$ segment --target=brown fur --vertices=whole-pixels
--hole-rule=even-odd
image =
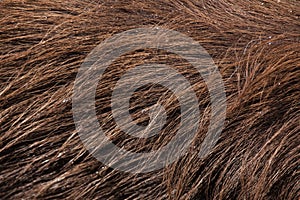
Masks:
[[[0,199],[56,199],[60,198],[75,199],[287,199],[294,200],[300,198],[300,47],[299,42],[300,34],[300,3],[296,0],[235,1],[231,0],[214,1],[178,0],[91,1],[3,0],[0,4],[0,176]],[[78,68],[90,51],[105,39],[117,33],[134,28],[159,26],[184,33],[200,43],[209,53],[221,72],[225,86],[227,98],[227,113],[225,126],[217,145],[203,160],[196,155],[207,129],[209,118],[209,97],[205,83],[191,67],[188,63],[176,55],[153,49],[146,49],[129,53],[119,58],[108,69],[103,80],[108,80],[109,85],[99,84],[97,90],[96,104],[98,117],[100,122],[106,121],[109,125],[106,130],[116,144],[136,152],[147,151],[158,148],[166,144],[175,133],[178,122],[178,103],[165,88],[157,86],[136,92],[131,104],[133,118],[137,123],[146,124],[149,117],[140,111],[159,99],[163,99],[163,104],[168,108],[169,124],[162,135],[151,140],[139,140],[122,135],[120,131],[115,128],[109,107],[111,88],[118,77],[128,69],[143,63],[164,63],[180,69],[190,81],[199,99],[199,107],[202,112],[200,129],[188,153],[170,166],[160,170],[144,174],[132,174],[118,171],[107,167],[90,155],[83,145],[75,128],[72,116],[72,91]],[[149,96],[154,99],[141,98]]]

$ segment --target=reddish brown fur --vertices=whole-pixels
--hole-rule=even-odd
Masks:
[[[300,65],[300,19],[300,3],[296,0],[251,0],[240,1],[227,0],[215,1],[177,0],[91,1],[3,0],[0,4],[0,184],[0,199],[51,199],[56,198],[79,199],[285,199],[295,200],[300,198]],[[71,101],[74,81],[79,67],[90,51],[105,39],[117,33],[134,28],[159,26],[184,33],[200,43],[209,53],[218,67],[225,83],[227,99],[227,110],[226,123],[220,139],[211,153],[203,159],[198,158],[197,153],[207,129],[209,112],[209,97],[205,83],[186,62],[176,55],[152,49],[147,49],[129,53],[121,57],[112,64],[106,74],[105,80],[111,80],[108,85],[98,84],[96,103],[99,121],[108,121],[112,129],[105,128],[116,144],[135,151],[145,151],[158,148],[167,143],[176,132],[174,128],[178,122],[178,104],[169,93],[165,93],[164,102],[170,115],[170,125],[166,129],[164,134],[154,140],[138,140],[123,136],[114,126],[109,108],[109,98],[114,81],[112,77],[119,77],[128,69],[143,63],[161,62],[180,69],[191,82],[195,91],[199,98],[199,107],[202,111],[201,127],[189,152],[171,165],[161,170],[144,174],[132,174],[118,171],[107,167],[90,155],[83,145],[74,126]],[[137,123],[143,123],[149,119],[139,108],[146,108],[154,102],[138,98],[148,96],[158,99],[167,89],[157,86],[149,90],[136,92],[137,99],[131,104],[133,117]]]

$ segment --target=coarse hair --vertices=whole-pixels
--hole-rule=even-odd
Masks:
[[[300,198],[300,33],[300,2],[296,0],[198,0],[124,0],[120,1],[92,0],[51,1],[47,0],[1,0],[0,6],[0,199],[208,199],[284,199],[295,200]],[[187,61],[172,53],[155,49],[143,49],[127,53],[114,61],[105,72],[103,82],[97,86],[96,101],[97,118],[114,144],[135,152],[145,152],[158,149],[170,141],[176,132],[180,119],[180,105],[172,93],[166,88],[160,85],[148,85],[135,91],[130,103],[130,113],[137,124],[147,126],[150,118],[143,111],[159,101],[165,106],[168,114],[167,123],[162,133],[149,139],[139,139],[124,135],[117,127],[112,117],[110,105],[110,97],[117,80],[129,69],[144,63],[162,63],[179,70],[190,82],[199,102],[199,108],[201,112],[200,127],[187,153],[171,164],[162,169],[147,173],[139,174],[124,172],[108,167],[92,156],[82,143],[75,127],[72,112],[72,96],[74,83],[79,68],[88,54],[100,43],[113,35],[130,29],[157,26],[180,32],[192,38],[207,50],[219,70],[224,82],[227,100],[226,118],[223,130],[217,143],[207,156],[199,158],[197,153],[209,126],[210,105],[208,89],[202,78]]]

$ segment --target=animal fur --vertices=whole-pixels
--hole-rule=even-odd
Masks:
[[[284,199],[295,200],[300,198],[300,40],[300,2],[296,0],[219,0],[180,0],[86,1],[72,0],[68,1],[30,0],[1,0],[0,6],[0,199],[208,199],[252,199],[263,200]],[[174,54],[154,49],[144,49],[128,53],[115,60],[107,70],[105,76],[106,84],[99,82],[96,97],[96,105],[99,122],[106,122],[105,130],[115,144],[137,153],[157,149],[166,144],[176,132],[176,126],[180,119],[180,111],[178,102],[167,89],[158,85],[146,86],[137,90],[131,102],[131,114],[137,124],[147,125],[150,117],[141,111],[161,100],[168,110],[168,124],[160,136],[149,139],[136,139],[122,134],[116,127],[112,118],[110,106],[111,89],[125,71],[135,66],[146,63],[163,63],[180,69],[190,82],[197,95],[201,112],[201,126],[187,154],[172,164],[160,170],[143,174],[126,173],[107,167],[92,156],[83,145],[74,124],[72,113],[72,95],[74,83],[78,69],[89,52],[104,40],[117,33],[135,28],[157,26],[170,29],[186,34],[201,44],[209,53],[220,70],[225,86],[227,99],[226,123],[220,138],[212,151],[204,158],[198,158],[197,153],[208,127],[210,111],[209,97],[205,83],[186,61]]]

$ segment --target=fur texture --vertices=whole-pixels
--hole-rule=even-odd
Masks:
[[[295,200],[300,198],[300,44],[300,3],[296,0],[240,0],[236,1],[232,0],[165,0],[103,1],[17,0],[13,1],[3,0],[0,4],[0,189],[0,199],[184,199],[284,199]],[[160,101],[166,106],[168,115],[168,124],[160,136],[145,140],[125,136],[115,127],[110,108],[111,89],[119,77],[128,69],[143,63],[163,63],[182,70],[182,74],[189,79],[199,99],[199,107],[201,111],[201,128],[187,154],[171,165],[157,171],[144,174],[132,174],[118,171],[107,167],[90,155],[83,145],[75,128],[72,116],[72,91],[78,68],[90,51],[108,37],[129,29],[159,26],[184,33],[200,43],[209,53],[221,72],[225,86],[227,98],[227,110],[226,123],[218,143],[208,156],[202,159],[197,157],[197,152],[208,128],[210,110],[209,97],[205,83],[186,61],[174,54],[153,49],[144,49],[126,54],[115,60],[105,73],[106,84],[99,82],[96,97],[97,116],[100,122],[106,124],[105,129],[115,144],[136,152],[148,151],[159,148],[167,143],[175,133],[180,119],[180,106],[177,101],[167,89],[158,85],[146,86],[137,90],[131,101],[131,114],[136,123],[147,125],[150,117],[141,111]]]

